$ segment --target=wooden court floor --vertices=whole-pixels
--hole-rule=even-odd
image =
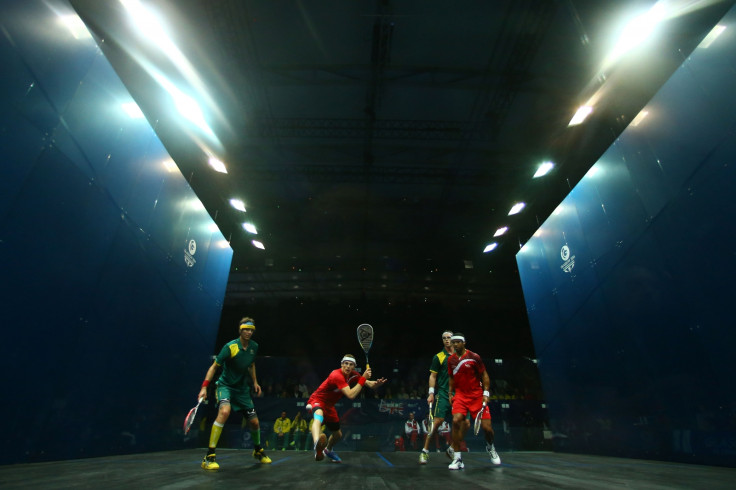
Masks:
[[[429,489],[438,488],[547,489],[609,489],[616,488],[651,489],[736,489],[736,469],[629,459],[545,452],[522,452],[500,453],[503,461],[501,467],[492,467],[485,453],[468,453],[464,454],[465,470],[452,471],[447,468],[449,461],[444,454],[432,453],[428,465],[418,465],[418,452],[338,452],[344,463],[337,464],[327,461],[315,462],[311,452],[271,452],[272,464],[262,465],[253,459],[250,452],[243,450],[222,450],[218,453],[219,471],[209,472],[199,468],[205,450],[176,451],[45,463],[0,466],[0,488],[5,489],[157,489],[208,489],[259,488],[319,489],[329,486],[340,489]]]

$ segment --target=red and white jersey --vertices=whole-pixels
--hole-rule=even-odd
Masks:
[[[332,371],[325,381],[313,392],[309,400],[320,400],[324,405],[333,406],[343,397],[342,389],[349,386],[351,381],[356,381],[361,376],[357,371],[352,371],[348,377],[345,376],[340,368]]]
[[[410,433],[415,432],[419,433],[419,426],[418,422],[415,418],[414,420],[407,420],[405,423],[405,433],[408,434],[412,434]]]
[[[487,370],[479,355],[467,349],[460,358],[455,352],[449,358],[447,363],[448,369],[448,375],[453,381],[456,396],[468,397],[473,398],[478,397],[482,397],[483,388],[482,383],[482,374]]]

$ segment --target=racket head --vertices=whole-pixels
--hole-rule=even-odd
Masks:
[[[475,417],[474,426],[474,435],[478,435],[479,432],[481,427],[481,418],[486,408],[486,404],[484,402],[482,408]]]
[[[357,337],[360,344],[367,356],[373,342],[374,334],[373,328],[370,324],[364,323],[359,325],[357,329]]]
[[[187,434],[190,430],[196,417],[196,414],[198,406],[197,407],[193,407],[189,412],[186,417],[183,426],[184,434]]]
[[[197,405],[190,410],[187,415],[184,421],[183,429],[185,436],[190,430],[196,417],[196,414],[200,405],[205,398],[200,398]]]

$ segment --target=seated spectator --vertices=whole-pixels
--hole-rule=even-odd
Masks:
[[[274,424],[273,430],[276,435],[276,444],[275,446],[276,450],[285,450],[284,443],[285,435],[289,433],[291,429],[291,421],[287,418],[285,410],[283,411],[280,418],[277,419]]]
[[[421,427],[422,438],[425,439],[429,436],[430,429],[429,424],[429,412],[422,422]],[[434,439],[437,452],[440,452],[439,439],[439,433],[438,430],[435,434]],[[427,448],[430,447],[428,443]],[[431,445],[431,440],[430,443]]]
[[[415,415],[412,411],[409,415],[409,419],[405,423],[405,436],[407,440],[407,443],[411,445],[412,449],[417,449],[417,442],[419,434],[419,423],[415,419]]]
[[[446,419],[438,428],[438,435],[443,438],[448,448],[451,444],[451,438],[452,434],[451,431],[451,427]]]
[[[298,412],[295,417],[291,425],[291,441],[289,447],[292,449],[300,450],[304,444],[304,441],[307,429],[307,425],[306,420],[302,419],[301,412]]]

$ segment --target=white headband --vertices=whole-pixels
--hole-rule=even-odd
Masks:
[[[464,343],[465,342],[465,338],[463,336],[457,335],[453,335],[451,338],[451,340],[458,340]]]
[[[354,358],[349,356],[346,356],[342,358],[341,362],[345,362],[346,361],[352,362],[353,364],[357,364]]]

